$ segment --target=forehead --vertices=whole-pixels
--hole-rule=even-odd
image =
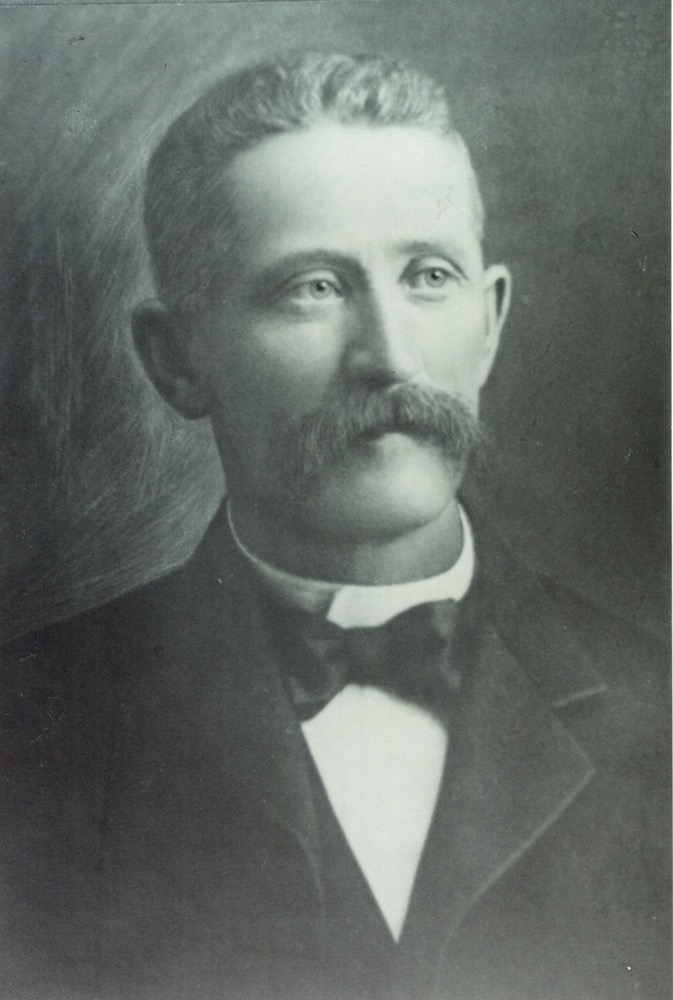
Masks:
[[[415,126],[347,126],[327,124],[272,137],[236,157],[226,173],[228,196],[235,216],[239,247],[244,254],[254,253],[256,260],[312,249],[314,245],[345,253],[362,253],[404,243],[451,241],[460,245],[465,253],[480,255],[479,233],[476,219],[475,184],[469,157],[461,142]]]

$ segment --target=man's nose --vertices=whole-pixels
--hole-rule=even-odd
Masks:
[[[405,315],[404,303],[395,302],[395,297],[370,293],[365,296],[355,305],[349,341],[348,362],[349,375],[353,378],[383,385],[422,380],[423,368],[422,358],[415,343],[409,317]]]

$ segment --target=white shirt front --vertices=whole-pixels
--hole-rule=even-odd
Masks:
[[[400,939],[420,859],[434,811],[445,766],[449,737],[446,727],[422,708],[375,687],[348,684],[320,713],[300,726],[332,807],[348,843],[368,883],[394,939]],[[237,537],[230,515],[229,522],[236,544],[273,593],[288,604],[321,615],[343,628],[376,627],[418,604],[447,599],[461,600],[468,591],[475,567],[472,530],[464,510],[460,509],[464,543],[460,557],[448,571],[430,578],[402,584],[375,586],[348,585],[305,579],[270,566],[249,552]]]

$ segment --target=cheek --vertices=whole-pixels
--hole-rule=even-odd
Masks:
[[[444,390],[470,401],[476,399],[480,388],[487,336],[487,325],[483,301],[476,301],[461,308],[460,314],[445,318],[425,345],[424,351],[427,371],[433,381]]]
[[[330,380],[334,360],[326,349],[326,341],[307,329],[290,336],[282,329],[260,325],[213,343],[207,363],[217,409],[232,423],[245,419],[250,429],[276,429],[278,421],[292,421],[320,404]]]

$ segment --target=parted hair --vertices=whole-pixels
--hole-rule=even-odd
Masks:
[[[226,169],[235,156],[274,135],[304,129],[325,122],[370,126],[413,125],[462,142],[454,128],[444,90],[434,80],[400,62],[386,56],[301,53],[246,67],[221,79],[172,123],[150,159],[146,180],[145,225],[158,295],[169,308],[197,312],[208,303],[214,282],[235,237],[235,222],[227,196]],[[474,185],[475,219],[481,230],[483,210],[475,179]]]

